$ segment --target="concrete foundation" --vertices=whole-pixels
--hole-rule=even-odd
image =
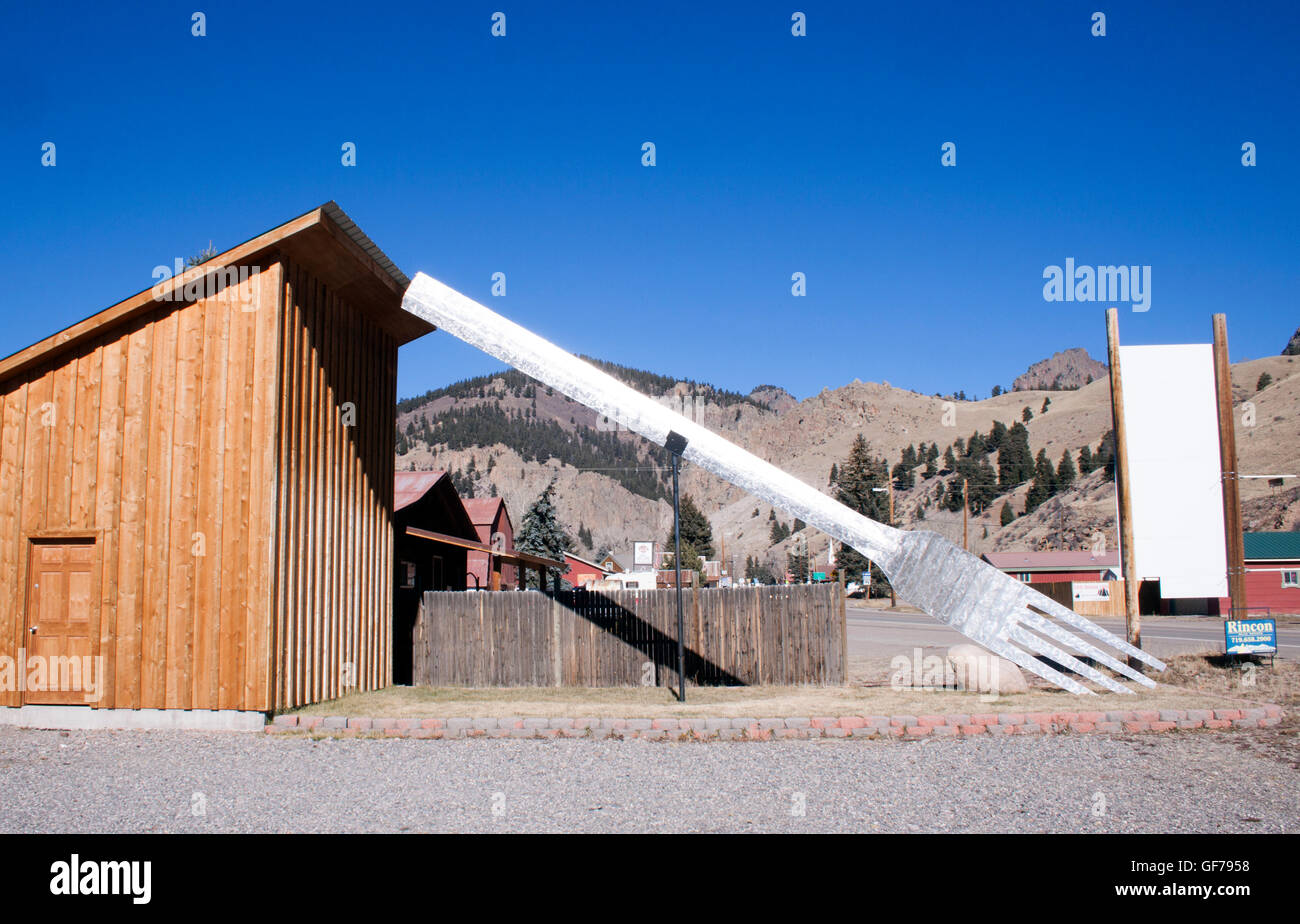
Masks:
[[[0,725],[45,729],[172,729],[262,732],[267,721],[263,713],[235,710],[94,709],[88,706],[28,705],[20,707],[0,708]]]

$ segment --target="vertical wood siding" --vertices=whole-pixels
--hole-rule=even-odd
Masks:
[[[32,538],[74,534],[92,537],[99,598],[93,609],[93,654],[102,658],[106,690],[99,707],[268,709],[269,636],[276,481],[275,425],[280,269],[271,265],[249,279],[257,298],[253,311],[223,293],[186,304],[169,303],[0,384],[0,598],[3,608],[0,654],[16,657],[25,633],[26,579]],[[18,706],[20,693],[0,691],[0,705]]]
[[[394,337],[316,278],[308,267],[286,260],[281,328],[280,430],[277,446],[280,487],[274,573],[279,583],[275,592],[273,706],[283,709],[338,696],[349,690],[373,690],[391,683],[392,511],[397,345]]]

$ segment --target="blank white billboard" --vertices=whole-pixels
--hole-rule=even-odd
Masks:
[[[1138,579],[1159,579],[1164,598],[1226,597],[1228,593],[1218,426],[1212,348],[1208,343],[1187,345],[1121,346],[1119,352],[1123,384],[1136,570]]]

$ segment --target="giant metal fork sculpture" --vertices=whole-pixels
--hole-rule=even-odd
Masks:
[[[881,567],[899,596],[993,652],[1075,694],[1093,693],[1087,687],[1034,656],[1038,654],[1114,692],[1131,693],[1129,688],[1067,652],[1067,648],[1151,688],[1155,682],[1061,624],[1163,671],[1165,664],[931,532],[898,530],[864,517],[794,477],[675,412],[460,293],[421,273],[410,283],[402,306],[408,311],[570,397],[641,436],[663,445],[672,430],[689,440],[683,457],[857,549]]]

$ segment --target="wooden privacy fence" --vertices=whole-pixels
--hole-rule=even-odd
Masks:
[[[675,686],[678,681],[676,591],[648,590],[536,592],[425,592],[413,636],[413,683],[434,686]],[[698,685],[839,684],[846,681],[845,595],[840,584],[820,584],[683,590],[687,681]]]
[[[1121,618],[1125,616],[1125,586],[1123,581],[1089,581],[1083,582],[1063,581],[1030,584],[1031,587],[1077,613],[1087,617],[1110,616]],[[1098,595],[1092,592],[1102,588],[1106,589],[1106,599],[1091,599]],[[1076,599],[1076,590],[1081,590],[1081,596],[1089,599]]]

